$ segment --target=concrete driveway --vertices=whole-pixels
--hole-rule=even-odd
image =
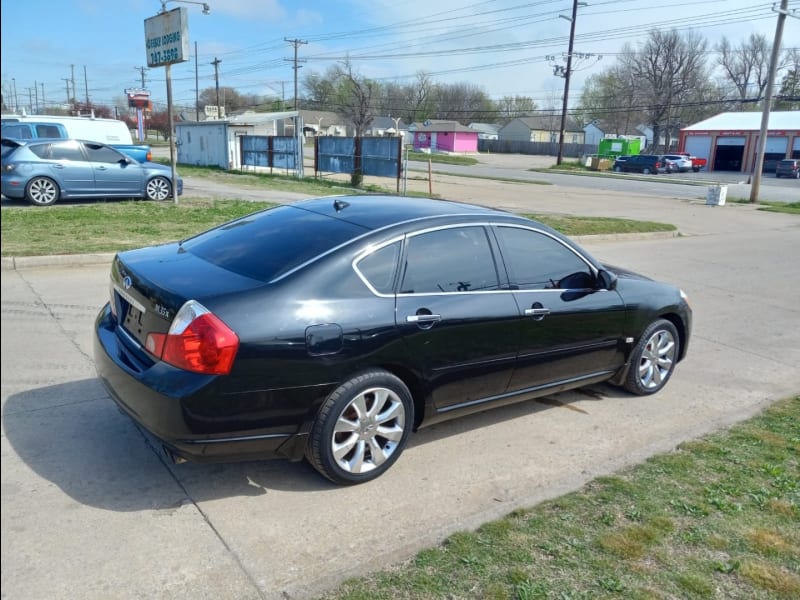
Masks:
[[[758,211],[748,205],[707,206],[701,201],[642,195],[605,195],[559,186],[533,186],[457,178],[439,193],[451,198],[482,201],[513,210],[620,216],[675,222],[684,235],[676,238],[586,239],[582,243],[599,258],[681,285],[690,295],[696,321],[689,354],[663,392],[643,399],[603,385],[483,413],[416,433],[399,462],[381,478],[365,485],[341,489],[324,481],[309,466],[276,461],[221,465],[166,465],[152,443],[117,411],[95,378],[91,349],[92,319],[108,295],[108,265],[4,268],[2,275],[2,597],[11,599],[206,598],[307,598],[346,578],[391,565],[451,534],[579,487],[587,481],[754,414],[774,400],[800,391],[800,310],[798,303],[800,218]]]

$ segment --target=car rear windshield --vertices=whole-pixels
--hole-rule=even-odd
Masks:
[[[291,206],[281,206],[250,215],[215,228],[182,242],[182,248],[211,263],[236,273],[266,282],[271,281],[318,256],[366,232],[365,228],[334,218]]]

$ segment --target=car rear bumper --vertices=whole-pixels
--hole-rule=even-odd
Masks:
[[[224,462],[276,458],[299,460],[303,456],[307,432],[301,432],[298,425],[286,425],[268,430],[245,430],[208,433],[197,430],[208,426],[198,420],[191,409],[213,386],[214,377],[189,373],[159,362],[146,372],[137,373],[115,332],[114,320],[107,304],[96,318],[94,336],[94,359],[98,377],[119,408],[157,440],[172,459],[183,459],[195,462]]]

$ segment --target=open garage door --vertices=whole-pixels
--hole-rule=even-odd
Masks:
[[[735,136],[733,137],[719,137],[717,140],[713,167],[715,171],[728,171],[741,172],[744,156],[744,149],[746,138],[743,136]]]

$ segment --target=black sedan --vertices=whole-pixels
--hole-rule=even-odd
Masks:
[[[661,391],[688,350],[692,312],[681,289],[600,263],[574,243],[543,224],[502,211],[454,202],[399,197],[353,196],[314,199],[261,211],[179,242],[119,253],[111,266],[110,299],[96,318],[94,352],[98,375],[119,407],[158,439],[172,460],[226,461],[281,457],[299,461],[304,457],[323,475],[338,484],[362,483],[380,475],[398,459],[412,430],[454,417],[606,380],[641,396]]]

